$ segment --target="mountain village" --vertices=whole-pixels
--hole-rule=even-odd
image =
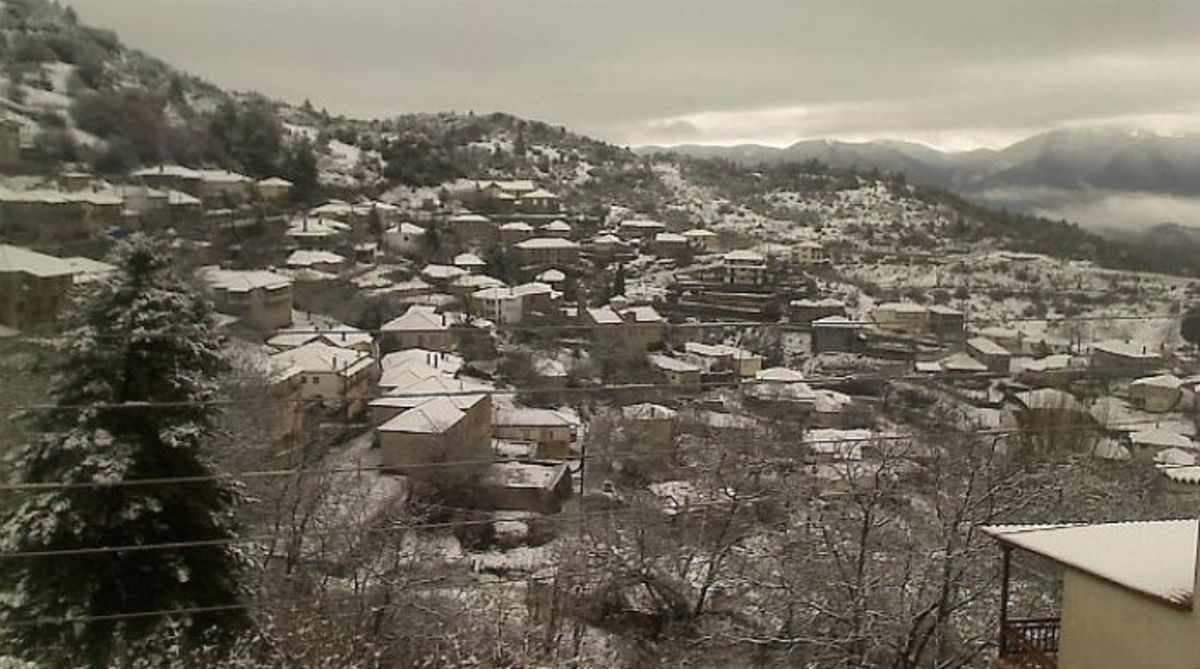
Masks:
[[[945,521],[948,500],[925,486],[1000,458],[1049,458],[1017,500],[1096,501],[1069,520],[1111,519],[1093,488],[1152,500],[1153,510],[1194,508],[1200,488],[1197,422],[1200,358],[1180,324],[1200,294],[1198,280],[1036,252],[1001,237],[963,234],[979,227],[968,213],[892,176],[842,170],[758,171],[665,154],[606,153],[551,130],[531,140],[521,124],[496,124],[461,146],[476,172],[418,185],[389,177],[380,146],[400,131],[373,126],[350,138],[312,111],[279,105],[286,144],[314,143],[319,199],[309,199],[283,171],[251,175],[211,162],[147,162],[115,174],[68,162],[46,171],[36,161],[37,115],[55,110],[71,65],[44,66],[51,83],[21,103],[5,98],[0,134],[0,353],[9,405],[37,404],[38,374],[31,351],[55,336],[76,295],[117,271],[105,253],[128,238],[152,238],[169,250],[176,268],[214,306],[230,368],[222,379],[229,443],[216,461],[249,477],[248,558],[289,583],[301,577],[348,601],[368,601],[408,563],[404,592],[439,591],[468,609],[509,612],[496,620],[593,663],[612,658],[616,611],[633,627],[662,611],[693,620],[707,612],[754,618],[786,638],[807,615],[778,605],[806,575],[796,565],[752,571],[801,536],[813,539],[812,565],[845,566],[839,545],[871,556],[883,539],[829,530],[847,517],[873,532],[898,532],[914,573],[930,578],[955,550],[983,557],[947,579],[976,625],[955,640],[1008,667],[1084,666],[1118,617],[1137,616],[1147,638],[1184,624],[1173,617],[1193,610],[1196,520],[1059,527],[1054,503],[996,507],[977,490],[950,488],[963,520]],[[1178,566],[1159,579],[1106,553],[1140,543],[1178,548]],[[1057,569],[1061,600],[1009,576],[1014,553],[1045,571]],[[931,526],[964,544],[922,545]],[[889,554],[881,573],[898,574],[906,558]],[[751,589],[752,574],[779,587]]]

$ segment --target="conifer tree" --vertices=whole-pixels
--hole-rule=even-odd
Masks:
[[[188,643],[219,644],[231,638],[246,621],[238,578],[242,560],[234,547],[221,541],[234,537],[231,512],[237,493],[229,486],[212,479],[170,484],[118,485],[139,480],[213,475],[203,447],[214,426],[214,378],[223,365],[210,305],[171,272],[170,257],[149,241],[136,237],[120,245],[113,256],[117,272],[80,295],[58,346],[53,408],[32,418],[39,436],[17,450],[9,478],[22,483],[110,484],[24,492],[0,517],[1,552],[55,551],[216,540],[203,546],[0,559],[0,651],[52,666],[107,666],[154,654],[156,641],[166,636]],[[216,609],[165,616],[120,617],[125,614],[167,609]]]

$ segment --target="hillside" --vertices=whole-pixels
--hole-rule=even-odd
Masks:
[[[744,166],[814,161],[842,168],[900,173],[913,183],[947,189],[979,203],[1069,219],[1094,227],[1144,228],[1159,223],[1196,224],[1200,217],[1200,136],[1163,136],[1152,132],[1115,127],[1059,129],[1036,135],[1000,150],[985,149],[963,152],[945,152],[915,143],[883,140],[857,143],[826,140],[803,141],[784,148],[750,145],[727,147],[689,145],[674,147],[644,147],[638,150],[645,155],[673,153],[695,157],[728,159]],[[1110,200],[1136,198],[1134,204],[1117,211]]]

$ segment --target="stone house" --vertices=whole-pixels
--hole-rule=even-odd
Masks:
[[[78,270],[65,260],[11,245],[0,245],[0,325],[19,330],[39,327],[53,323],[69,301],[69,294]]]
[[[208,283],[218,310],[238,318],[255,328],[263,330],[273,330],[290,325],[292,321],[293,298],[292,294],[293,280],[289,277],[262,270],[227,270],[215,267],[207,267],[200,270],[200,276]]]

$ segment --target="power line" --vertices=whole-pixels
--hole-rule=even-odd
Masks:
[[[329,475],[379,473],[403,470],[427,470],[511,462],[543,462],[543,458],[511,459],[492,457],[408,464],[398,467],[383,465],[361,465],[334,467],[302,467],[267,470],[248,470],[201,476],[144,478],[112,481],[42,482],[11,484],[0,484],[0,493],[45,493],[75,490],[99,489],[104,490],[128,487],[147,487],[258,479],[266,479],[306,475]],[[818,439],[799,439],[795,442],[771,442],[772,444],[789,443],[806,446],[899,442],[958,437],[1001,437],[1015,435],[1054,434],[1093,434],[1103,435],[1117,430],[1096,426],[1070,426],[965,429],[907,434],[884,434]],[[680,448],[673,446],[655,449],[638,449],[629,453],[613,454],[584,454],[560,462],[581,462],[626,459],[641,459],[680,453]],[[1121,426],[1160,425],[1162,420],[1146,419],[1141,421],[1124,421]],[[769,460],[759,460],[740,464],[769,464]],[[889,452],[888,457],[898,457]]]
[[[547,386],[506,389],[482,388],[475,390],[456,390],[409,394],[402,392],[391,394],[369,394],[344,398],[336,401],[344,402],[386,399],[412,399],[461,396],[465,397],[484,395],[490,396],[541,393],[557,395],[572,394],[597,394],[665,390],[682,394],[716,388],[736,388],[778,384],[779,382],[766,379],[736,379],[728,381],[719,380],[685,384],[663,382],[653,383],[633,383],[580,386]],[[24,404],[0,405],[0,411],[18,412],[106,410],[135,410],[159,408],[180,408],[202,406],[226,406],[304,403],[310,399],[281,397],[261,398],[220,399],[202,400]],[[888,381],[991,380],[1005,377],[989,371],[955,373],[940,375],[934,372],[906,372],[902,374],[878,372],[861,372],[850,374],[807,378],[797,382],[812,385],[825,385]],[[1098,372],[1090,371],[1080,379],[1128,378],[1131,374],[1122,371]],[[1085,370],[1064,370],[1064,373],[1077,373]]]

